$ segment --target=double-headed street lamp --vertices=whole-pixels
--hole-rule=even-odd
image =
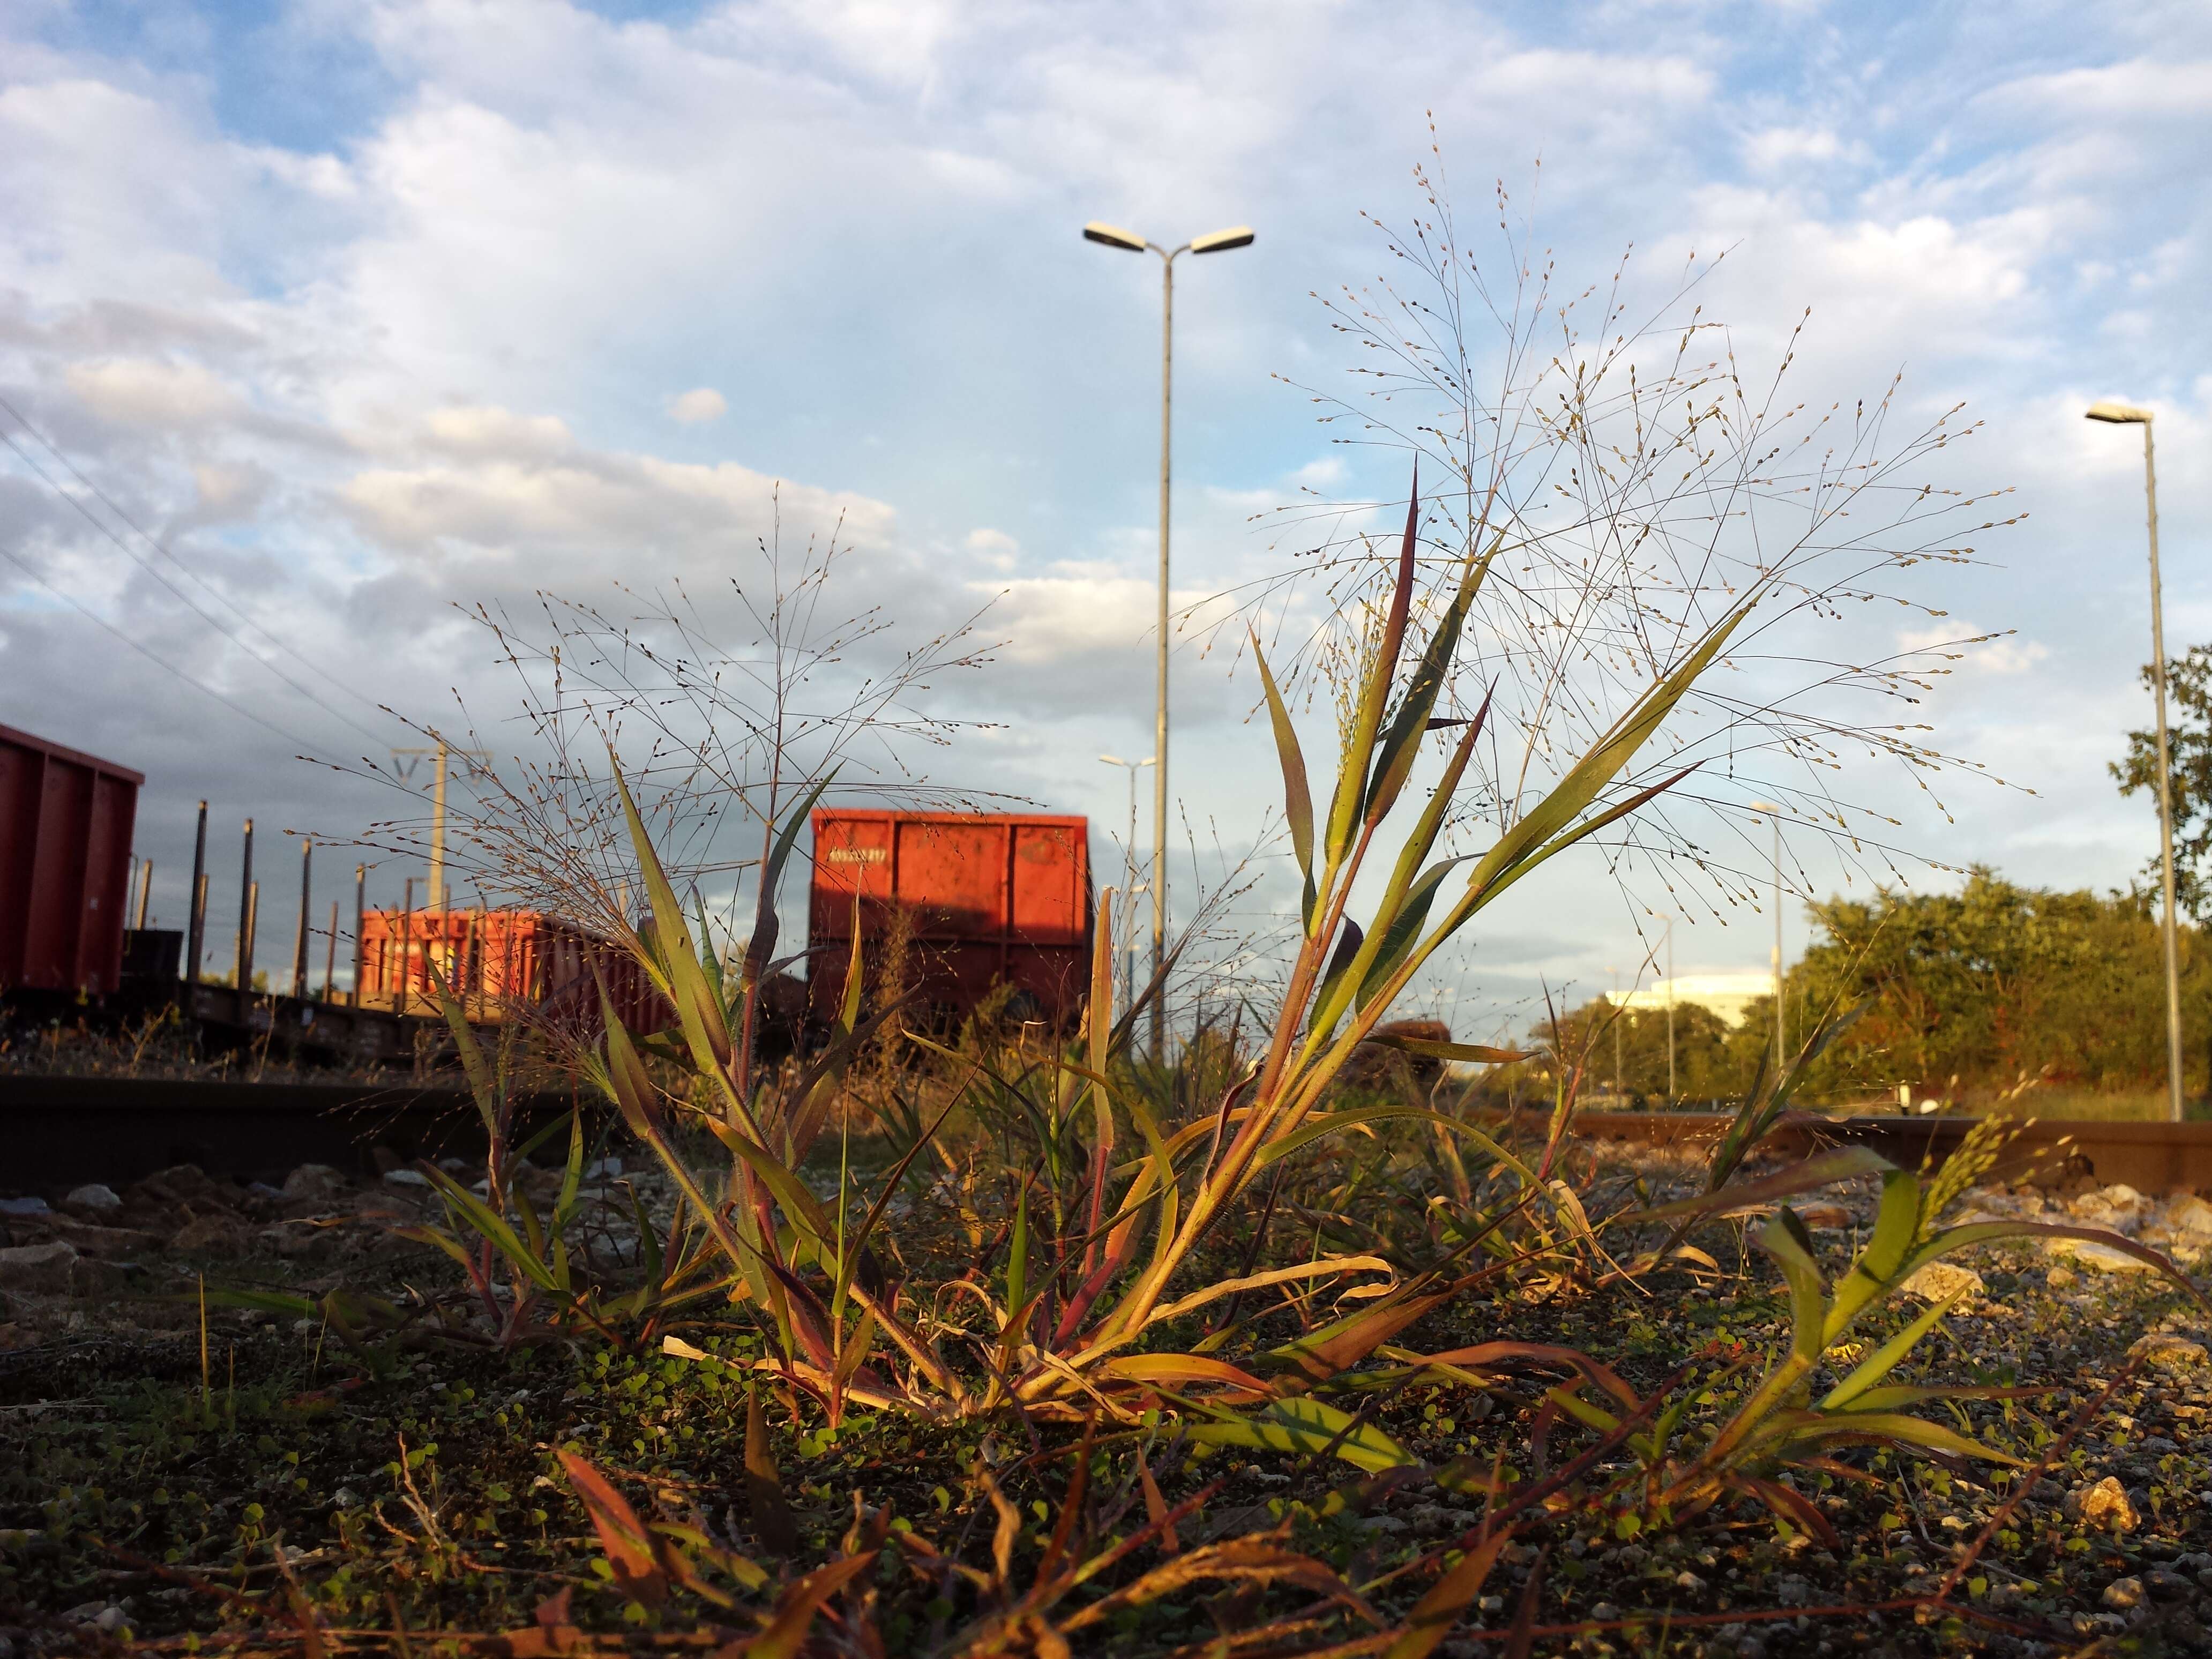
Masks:
[[[2157,788],[2160,812],[2164,913],[2163,934],[2169,1047],[2169,1117],[2176,1123],[2183,1120],[2182,1043],[2179,984],[2178,945],[2165,659],[2163,643],[2152,413],[2146,410],[2111,401],[2100,401],[2085,411],[2085,418],[2106,423],[2142,425],[2144,437],[2156,741]]]
[[[1237,227],[1200,236],[1173,250],[1166,249],[1131,231],[1095,221],[1083,227],[1084,238],[1103,246],[1134,252],[1154,252],[1163,260],[1163,328],[1162,422],[1159,501],[1155,804],[1151,880],[1152,903],[1152,969],[1157,978],[1164,963],[1166,927],[1166,872],[1164,851],[1168,831],[1168,799],[1170,459],[1173,266],[1181,253],[1207,254],[1243,247],[1254,242],[1255,234],[1248,227]],[[1164,1055],[1164,997],[1152,1022],[1154,1058]]]

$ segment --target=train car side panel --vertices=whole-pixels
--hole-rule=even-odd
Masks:
[[[906,975],[928,1018],[943,1025],[966,1018],[1001,988],[1012,995],[1009,1013],[1070,1027],[1079,1018],[1087,988],[1091,926],[1087,821],[1080,817],[914,813],[823,809],[813,813],[815,860],[810,905],[808,994],[814,1018],[829,1019],[841,1004],[851,951],[857,892],[865,974],[880,975],[895,910],[907,935]]]
[[[141,773],[0,726],[0,987],[106,995],[119,984],[131,841]]]

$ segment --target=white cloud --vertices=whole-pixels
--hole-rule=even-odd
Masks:
[[[727,412],[728,405],[724,395],[712,387],[697,387],[674,397],[668,404],[668,412],[672,418],[682,423],[700,423],[719,419]]]
[[[1018,562],[1019,544],[1006,532],[990,528],[978,528],[969,532],[963,544],[980,562],[994,570],[1003,573],[1011,573]]]
[[[2008,631],[1987,632],[1967,622],[1949,623],[1905,629],[1897,636],[1899,653],[1936,659],[1948,677],[1978,676],[2004,678],[2025,674],[2045,665],[2052,654],[2048,646],[2034,639],[2024,640]]]
[[[240,390],[195,362],[173,363],[141,358],[70,363],[64,371],[65,383],[91,412],[104,419],[137,426],[163,428],[195,425],[234,416],[244,410],[247,401]]]
[[[1832,129],[1825,127],[1780,126],[1763,129],[1747,136],[1741,143],[1746,162],[1755,172],[1766,175],[1802,164],[1823,164],[1844,160],[1862,161],[1868,155],[1864,144],[1856,142],[1847,143]]]

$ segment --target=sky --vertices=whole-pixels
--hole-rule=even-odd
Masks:
[[[1178,607],[1263,582],[1303,550],[1271,510],[1303,501],[1403,501],[1405,457],[1318,423],[1315,395],[1358,397],[1358,357],[1317,300],[1401,267],[1382,232],[1425,212],[1413,169],[1428,163],[1479,244],[1503,183],[1521,253],[1550,258],[1560,294],[1609,280],[1627,250],[1638,303],[1660,307],[1699,256],[1691,294],[1754,379],[1790,357],[1808,403],[1879,397],[1901,371],[1905,425],[1963,404],[1972,441],[1932,459],[1937,481],[2006,495],[1972,567],[1926,570],[1919,613],[1852,625],[1863,656],[1986,633],[1918,706],[1936,744],[2008,782],[1954,778],[1933,795],[1887,768],[1850,776],[1906,852],[2047,885],[2126,885],[2155,848],[2155,817],[2105,772],[2148,711],[2142,456],[2133,431],[2082,422],[2088,401],[2121,396],[2155,411],[2169,644],[2209,640],[2206,254],[2211,252],[2212,14],[2192,3],[1254,4],[605,3],[370,0],[204,5],[0,2],[0,721],[143,770],[137,850],[155,864],[155,916],[181,920],[195,801],[210,802],[213,916],[234,914],[237,823],[292,830],[344,840],[395,811],[391,789],[297,759],[381,763],[422,724],[453,726],[456,697],[503,755],[528,749],[514,679],[472,607],[528,617],[543,592],[620,612],[629,593],[714,592],[757,571],[761,538],[842,536],[848,611],[880,607],[890,651],[974,623],[993,660],[933,687],[927,712],[962,729],[921,760],[933,781],[1091,815],[1102,878],[1118,877],[1126,778],[1096,757],[1150,753],[1160,303],[1157,264],[1081,240],[1093,217],[1164,240],[1249,223],[1252,247],[1177,265],[1174,544]],[[1587,994],[1638,972],[1638,911],[1595,854],[1564,860],[1480,923],[1421,994],[1469,1035],[1524,1018],[1546,985]],[[1259,841],[1281,793],[1248,664],[1178,634],[1170,775],[1178,823],[1236,856]],[[1675,932],[1682,972],[1763,966],[1771,915],[1728,909]],[[1820,894],[1866,878],[1808,839],[1789,862]],[[1279,848],[1262,861],[1255,913],[1289,903]],[[290,898],[265,905],[261,960],[291,931]],[[372,902],[419,867],[382,857]]]

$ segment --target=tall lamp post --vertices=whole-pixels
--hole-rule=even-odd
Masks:
[[[1780,834],[1781,806],[1764,800],[1750,802],[1749,810],[1771,816],[1772,824],[1775,932],[1771,957],[1775,1024],[1774,1056],[1778,1080],[1786,1066],[1786,1037],[1784,1025],[1784,986],[1783,967],[1782,864]]]
[[[1134,842],[1137,808],[1136,785],[1138,770],[1155,764],[1154,757],[1134,762],[1110,755],[1100,755],[1100,762],[1127,769],[1129,787],[1128,833],[1125,843],[1124,916],[1133,913],[1134,891]],[[1123,968],[1123,1003],[1125,1009],[1134,1001],[1133,980],[1134,950],[1127,940],[1125,926],[1120,946]]]
[[[2152,414],[2149,410],[2111,401],[2100,401],[2085,411],[2086,419],[2115,424],[2140,424],[2144,436],[2157,766],[2164,913],[2163,933],[2169,1056],[2169,1118],[2174,1121],[2183,1121],[2182,1042],[2178,963],[2178,940],[2166,683]]]
[[[1159,484],[1158,571],[1154,823],[1151,879],[1152,903],[1152,966],[1157,977],[1164,963],[1166,927],[1166,872],[1164,848],[1168,830],[1170,536],[1173,266],[1181,253],[1206,254],[1240,248],[1252,244],[1255,234],[1249,227],[1236,227],[1199,236],[1170,251],[1133,232],[1096,221],[1084,226],[1082,235],[1090,241],[1126,252],[1155,252],[1163,260],[1163,331],[1161,455]],[[1152,1020],[1152,1045],[1155,1060],[1164,1056],[1164,997]]]

